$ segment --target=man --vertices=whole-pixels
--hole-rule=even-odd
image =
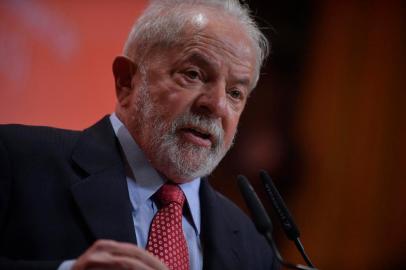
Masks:
[[[276,269],[273,254],[262,236],[257,233],[252,223],[236,206],[212,189],[204,176],[209,175],[232,145],[240,116],[250,93],[258,80],[260,66],[267,53],[267,42],[245,10],[237,1],[172,1],[153,1],[134,26],[124,47],[124,55],[116,58],[113,64],[116,87],[117,103],[115,113],[82,132],[69,131],[43,127],[5,126],[0,128],[0,269],[9,269],[173,269]],[[166,241],[155,246],[163,252],[156,251],[151,243],[156,232],[155,219],[164,207],[157,201],[156,194],[168,186],[178,191],[183,200],[180,208],[180,238],[172,243]],[[163,256],[184,242],[186,243],[176,256]],[[175,219],[173,215],[160,223],[164,228]]]

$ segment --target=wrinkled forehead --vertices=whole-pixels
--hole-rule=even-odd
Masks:
[[[191,10],[189,19],[190,18],[184,30],[184,42],[187,43],[193,40],[205,38],[211,39],[212,43],[220,45],[217,48],[228,48],[232,58],[238,61],[239,58],[243,65],[250,66],[256,71],[258,67],[256,67],[258,62],[256,48],[252,39],[243,26],[236,18],[213,9],[206,8],[201,10]]]
[[[254,51],[254,42],[250,36],[249,37],[248,31],[244,25],[234,17],[228,14],[223,11],[220,11],[210,7],[204,7],[200,8],[196,8],[192,9],[187,13],[189,14],[185,29],[185,33],[193,35],[202,31],[207,30],[215,37],[220,40],[224,40],[224,42],[227,42],[227,39],[230,35],[234,37],[233,43],[238,42],[240,46],[245,46],[246,50]]]
[[[253,83],[251,89],[254,86],[258,77],[259,63],[257,47],[245,26],[238,19],[222,10],[211,7],[203,6],[187,6],[182,6],[182,20],[182,26],[176,37],[169,42],[164,38],[155,43],[151,43],[144,56],[146,56],[144,64],[148,65],[148,57],[162,52],[162,49],[170,49],[175,47],[181,50],[186,45],[202,39],[211,40],[210,44],[218,44],[218,52],[223,48],[228,48],[234,55],[232,60],[236,60],[244,65],[251,66],[253,70]]]

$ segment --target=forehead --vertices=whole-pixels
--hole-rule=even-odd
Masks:
[[[201,41],[203,46],[205,44],[212,49],[221,51],[231,57],[240,58],[246,62],[249,63],[255,60],[254,46],[253,42],[244,29],[243,25],[230,15],[211,9],[202,9],[204,10],[191,11],[189,23],[185,28],[184,38],[187,41],[186,44],[194,41],[196,42]]]
[[[190,13],[188,22],[183,32],[179,37],[175,45],[169,48],[161,48],[161,50],[155,50],[155,53],[160,54],[162,58],[169,58],[168,60],[176,61],[187,60],[199,62],[211,67],[218,69],[224,67],[230,69],[229,71],[245,73],[253,80],[256,62],[256,55],[252,40],[242,28],[240,23],[230,16],[213,10],[195,10]]]

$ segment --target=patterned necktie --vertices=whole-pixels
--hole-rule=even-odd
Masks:
[[[155,195],[157,200],[161,207],[154,217],[150,229],[148,241],[146,249],[159,258],[172,270],[189,270],[189,259],[188,250],[182,227],[182,211],[185,197],[178,185],[167,183],[162,186]]]

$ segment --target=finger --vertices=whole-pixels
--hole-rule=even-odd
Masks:
[[[99,240],[91,247],[98,251],[103,251],[107,252],[123,257],[129,257],[137,259],[141,261],[145,264],[155,269],[168,269],[157,257],[143,249],[133,244],[129,243],[118,242],[113,240]]]
[[[145,264],[144,262],[134,258],[119,256],[110,254],[107,252],[98,252],[103,254],[103,255],[91,258],[91,260],[87,262],[86,270],[96,269],[99,270],[103,269],[104,270],[157,270]]]

